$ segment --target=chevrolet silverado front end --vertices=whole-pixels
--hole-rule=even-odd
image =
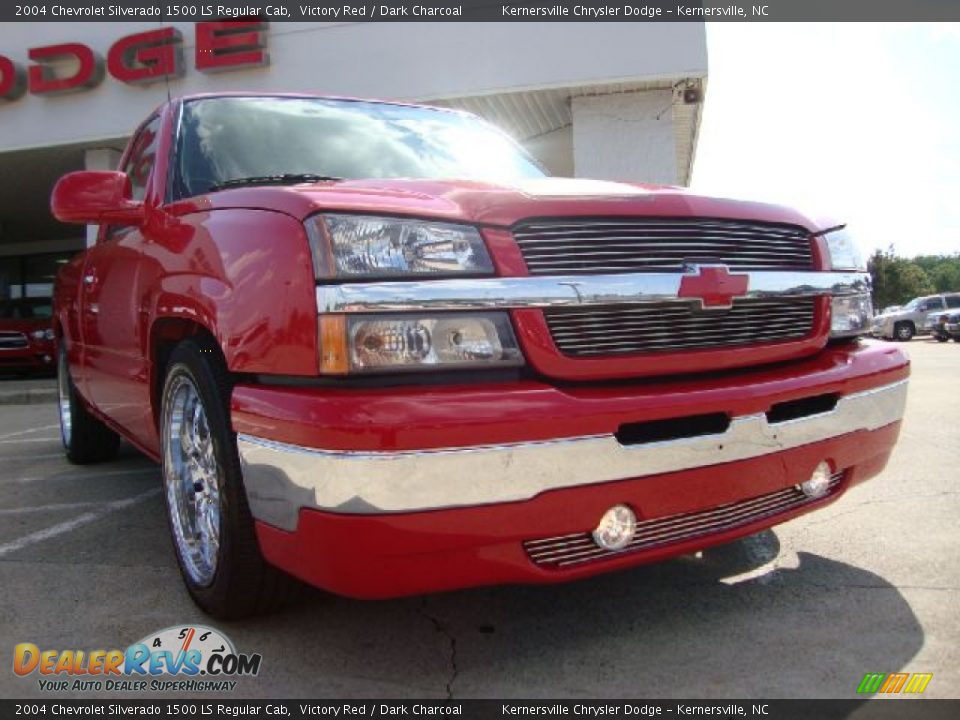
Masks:
[[[80,445],[75,430],[93,422],[132,441],[163,464],[171,531],[186,585],[202,608],[232,617],[263,609],[265,581],[279,568],[314,585],[353,597],[386,597],[497,583],[562,581],[683,554],[756,532],[831,502],[883,468],[897,439],[906,396],[908,361],[898,348],[859,340],[871,321],[869,276],[843,226],[819,223],[787,208],[699,196],[681,189],[546,177],[519,148],[468,115],[411,106],[295,96],[214,96],[172,101],[142,128],[125,157],[126,173],[68,175],[54,193],[54,211],[63,219],[133,226],[118,239],[103,237],[104,252],[66,270],[57,287],[65,447],[78,462],[109,456]],[[120,283],[141,318],[128,331],[85,314],[104,292],[109,266],[121,257],[111,243],[139,252],[137,280]],[[140,199],[130,193],[129,174],[143,171],[144,146],[154,147]],[[123,372],[109,358],[119,344],[131,352],[141,373]]]

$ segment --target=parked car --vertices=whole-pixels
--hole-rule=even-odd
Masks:
[[[110,459],[121,435],[161,464],[169,527],[185,586],[202,609],[224,618],[262,611],[280,598],[290,575],[348,597],[380,598],[491,584],[561,582],[679,555],[740,538],[825,505],[882,470],[898,437],[910,365],[901,350],[857,339],[870,328],[869,275],[847,231],[779,206],[702,197],[679,188],[548,177],[512,140],[469,114],[419,106],[306,96],[222,95],[175,99],[159,107],[135,132],[117,170],[71,173],[56,183],[50,204],[60,221],[100,224],[98,242],[60,271],[55,288],[61,430],[66,456],[78,464]]]
[[[884,315],[895,312],[901,309],[902,306],[898,305],[892,305],[882,309],[880,315]]]
[[[915,336],[929,332],[926,318],[932,312],[938,312],[951,309],[960,309],[960,293],[949,293],[915,298],[897,311],[882,313],[874,318],[871,329],[871,334],[876,337],[904,341],[908,341]]]
[[[944,324],[944,329],[947,336],[956,342],[960,342],[960,312],[954,312],[947,315],[946,321]]]
[[[947,318],[947,313],[940,311],[936,311],[928,314],[924,322],[924,333],[930,335],[939,342],[947,342],[950,338],[946,333],[945,326]]]
[[[51,370],[55,367],[54,363],[55,353],[53,340],[52,307],[50,298],[5,299],[0,302],[0,370],[10,369],[20,372],[24,371]]]
[[[952,312],[937,312],[929,314],[925,322],[925,327],[928,333],[932,335],[938,342],[947,342],[952,338],[960,343],[960,337],[957,332],[958,322],[960,322],[960,311]]]

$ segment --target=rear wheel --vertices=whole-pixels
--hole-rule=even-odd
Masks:
[[[906,342],[911,340],[915,333],[915,328],[911,322],[900,322],[895,324],[894,333],[895,338],[899,341]]]
[[[108,460],[116,456],[120,441],[119,436],[89,412],[78,395],[70,374],[66,345],[62,340],[58,350],[58,403],[61,440],[68,460],[75,464],[86,464]]]
[[[192,598],[205,611],[218,618],[233,619],[265,612],[280,603],[293,583],[292,579],[266,563],[260,552],[243,485],[235,435],[228,425],[229,377],[217,347],[212,342],[188,340],[178,345],[171,355],[162,395],[161,428],[163,474],[169,526],[181,574]]]
[[[936,335],[936,340],[939,342],[944,343],[948,341],[949,339],[948,337],[941,335]]]

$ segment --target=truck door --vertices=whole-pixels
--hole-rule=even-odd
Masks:
[[[148,365],[145,355],[147,329],[141,319],[140,292],[143,269],[143,237],[141,229],[136,227],[109,226],[101,228],[96,246],[88,251],[82,279],[81,306],[85,351],[86,384],[90,399],[104,414],[143,443],[152,445],[151,439],[155,437],[151,414]],[[154,162],[160,122],[157,116],[141,127],[121,168],[131,179],[134,199],[142,200]]]

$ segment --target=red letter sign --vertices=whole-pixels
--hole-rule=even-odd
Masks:
[[[269,61],[269,54],[265,51],[266,41],[263,31],[267,29],[267,22],[254,20],[252,21],[225,21],[196,23],[196,68],[203,72],[211,72],[266,65]]]
[[[182,37],[180,32],[174,28],[168,27],[157,30],[130,35],[122,38],[112,45],[108,53],[107,66],[109,73],[116,79],[129,84],[146,84],[171,77],[177,77],[183,74],[181,45]]]
[[[24,69],[20,66],[4,56],[0,55],[0,100],[5,100],[10,101],[15,100],[23,94],[26,86]]]
[[[66,43],[60,45],[32,48],[28,51],[29,58],[40,63],[29,67],[29,89],[32,94],[60,94],[94,87],[102,81],[104,74],[102,58],[89,47],[79,43]],[[57,76],[53,63],[72,60],[78,65],[73,75],[62,77]],[[51,64],[44,65],[42,61],[47,61]]]

